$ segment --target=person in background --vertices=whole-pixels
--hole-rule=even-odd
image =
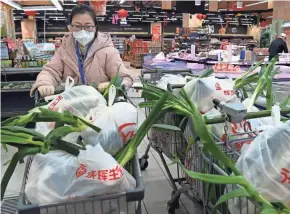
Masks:
[[[70,32],[65,35],[62,40],[62,45],[57,50],[55,54],[51,59],[44,67],[37,77],[36,81],[31,90],[30,95],[33,96],[35,90],[38,90],[42,97],[53,95],[56,87],[58,87],[69,76],[74,79],[75,84],[83,84],[90,85],[91,83],[95,83],[100,91],[104,91],[109,86],[109,82],[116,74],[119,68],[119,76],[123,77],[123,85],[129,87],[132,85],[133,81],[132,77],[127,73],[127,70],[122,61],[118,52],[114,47],[110,35],[98,32],[98,27],[95,14],[93,8],[84,4],[80,4],[73,9],[70,16]]]
[[[270,46],[269,51],[269,61],[271,61],[273,57],[277,56],[280,53],[288,53],[288,50],[286,40],[286,35],[285,33],[281,33],[279,37],[277,39],[273,40]]]

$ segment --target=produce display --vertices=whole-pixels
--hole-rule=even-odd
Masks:
[[[235,66],[229,63],[218,63],[214,65],[213,68],[215,72],[241,72],[240,66],[238,65]]]
[[[35,82],[1,82],[1,89],[31,89],[34,83]]]

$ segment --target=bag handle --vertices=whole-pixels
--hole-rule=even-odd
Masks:
[[[65,86],[65,90],[69,89],[73,87],[75,83],[73,78],[70,76],[69,75],[66,79]]]

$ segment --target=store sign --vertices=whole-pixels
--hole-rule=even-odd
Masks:
[[[161,39],[161,32],[162,34],[161,29],[161,23],[152,23],[151,25],[152,41],[160,41]]]
[[[1,54],[0,57],[1,55],[1,60],[8,59],[9,59],[8,44],[5,42],[1,42],[0,45],[1,43],[0,49],[1,47]]]

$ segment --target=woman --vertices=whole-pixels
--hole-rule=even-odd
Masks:
[[[126,87],[130,87],[134,81],[128,73],[121,59],[117,50],[113,46],[110,36],[106,34],[98,32],[98,27],[95,14],[93,8],[87,5],[78,5],[72,10],[70,18],[71,32],[65,35],[62,41],[62,45],[58,49],[55,54],[48,63],[44,66],[31,90],[31,97],[37,88],[42,97],[53,95],[56,87],[66,80],[67,76],[71,76],[74,80],[76,84],[87,84],[96,83],[96,84],[101,92],[109,85],[109,81],[115,76],[119,67],[119,76],[123,76],[123,83]]]

